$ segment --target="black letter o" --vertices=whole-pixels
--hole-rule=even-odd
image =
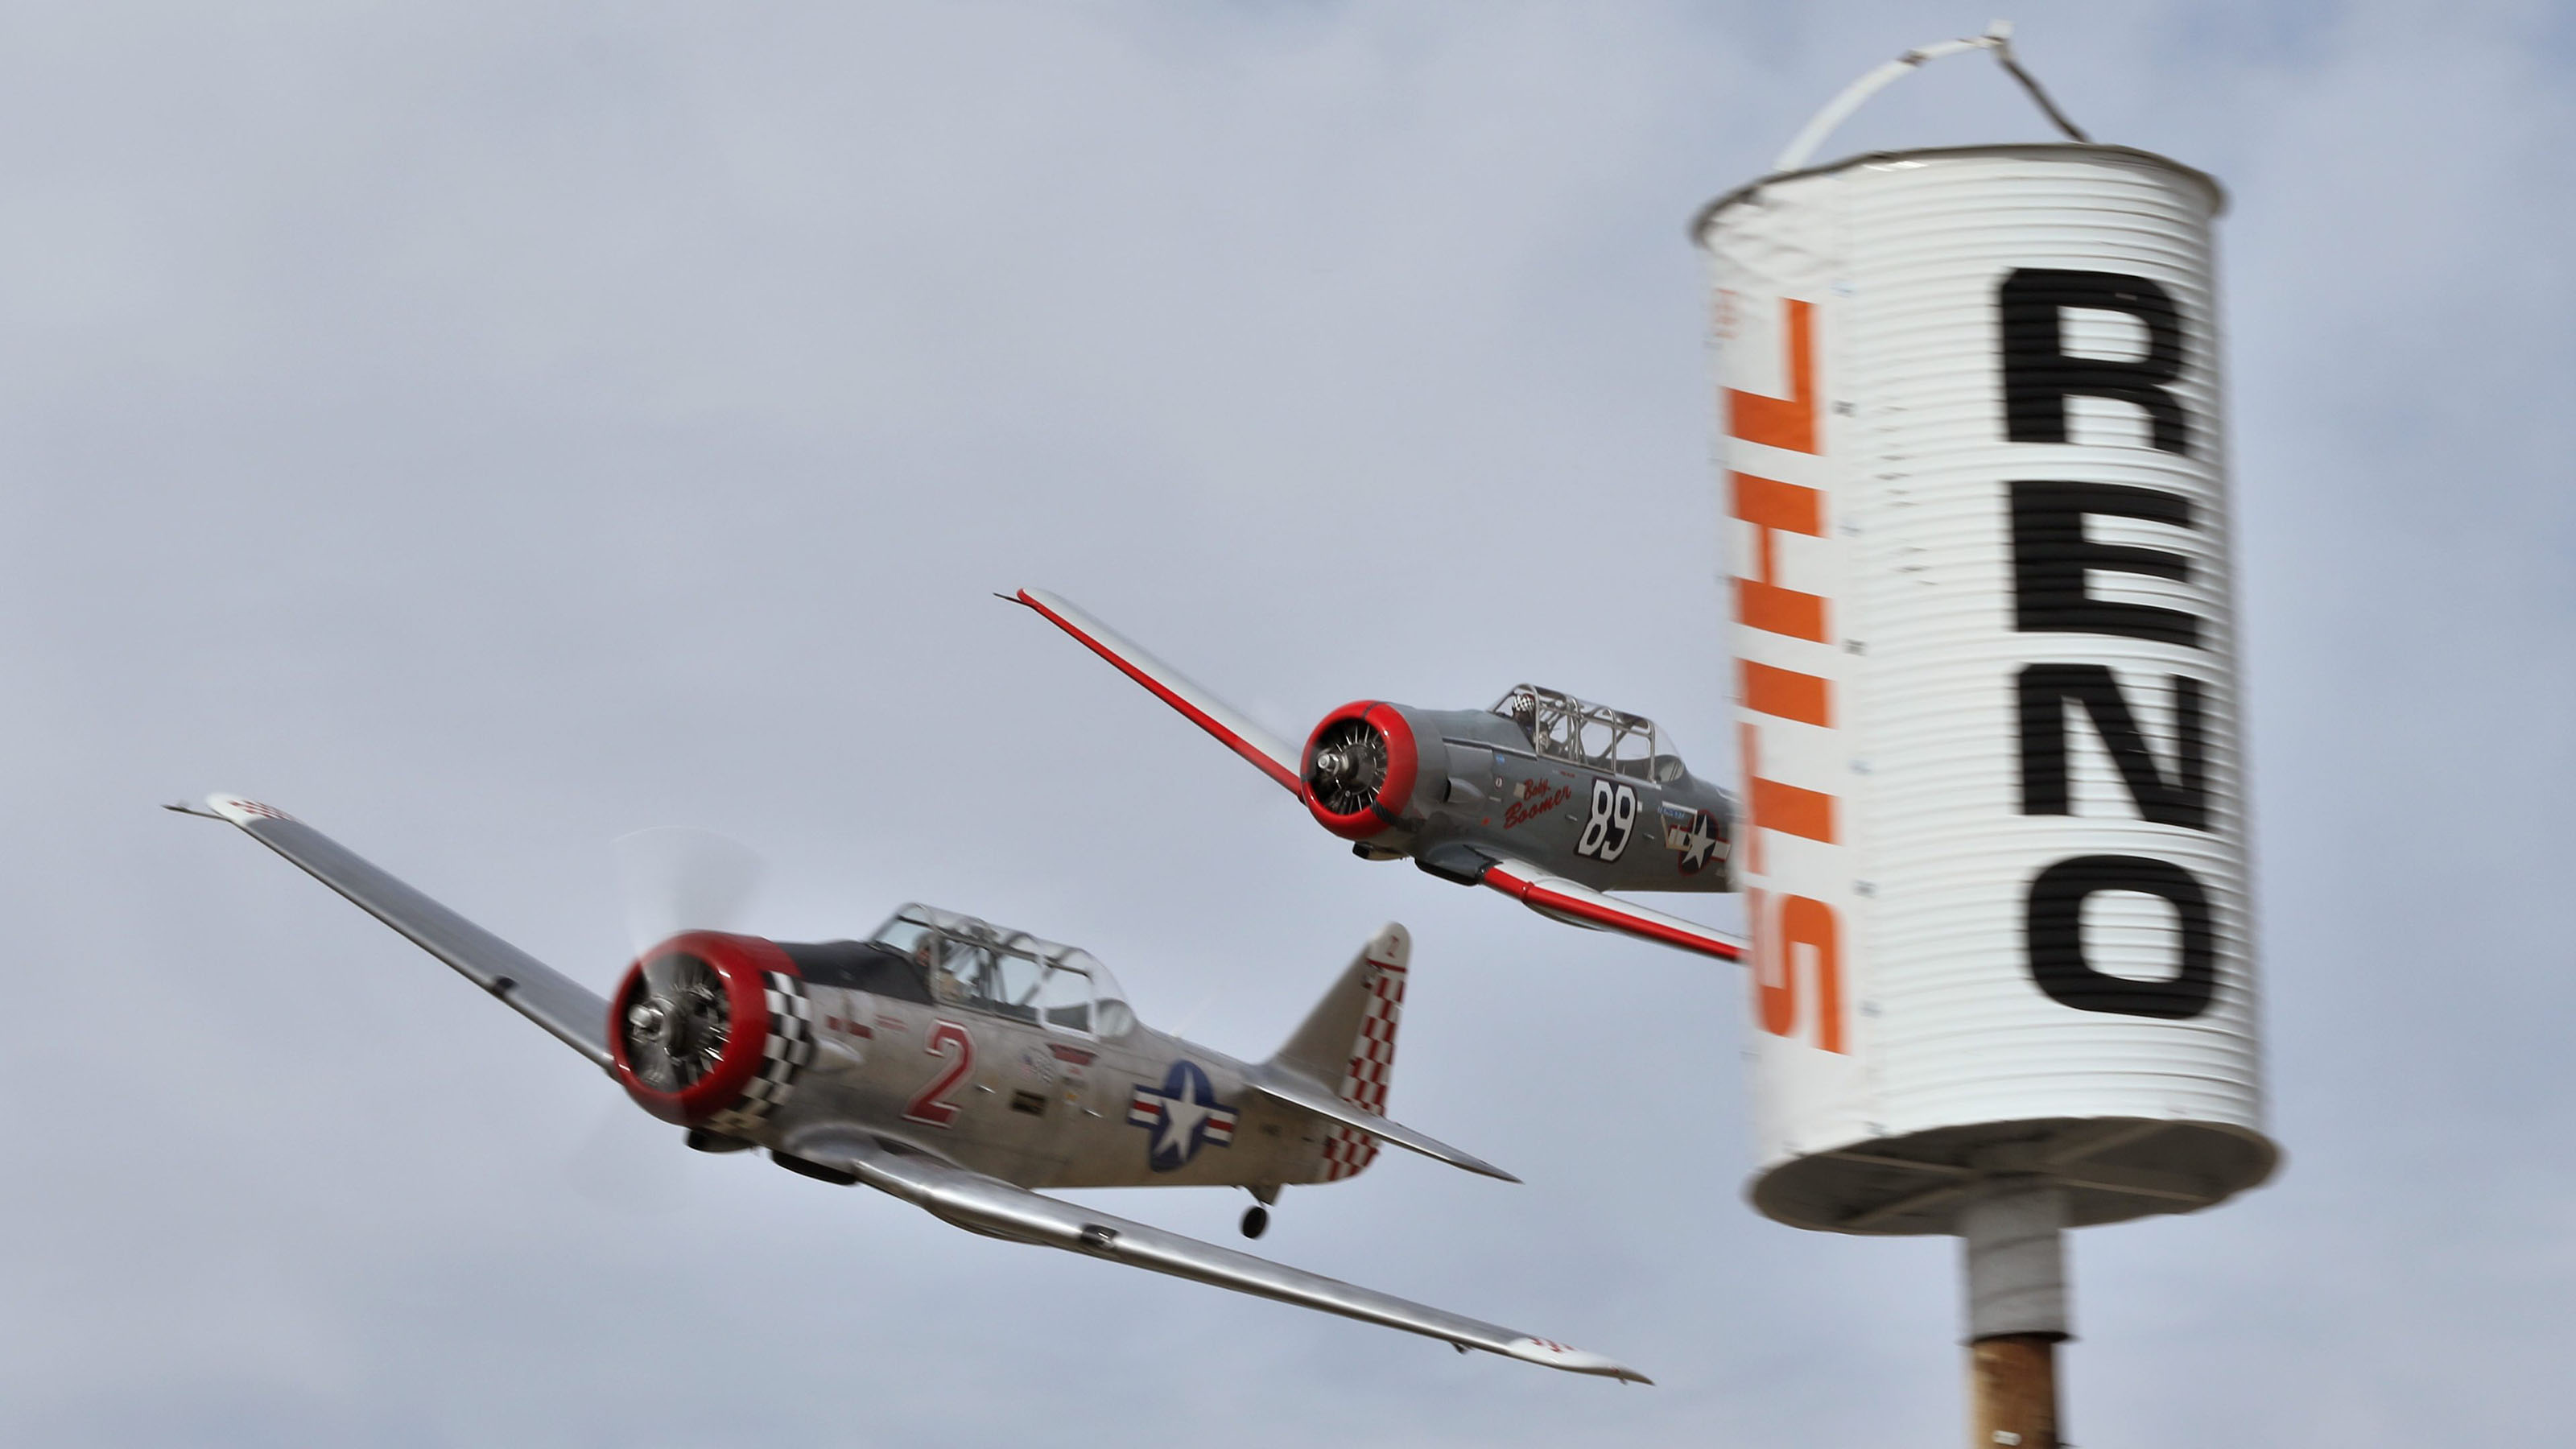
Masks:
[[[2211,1003],[2216,983],[2216,947],[2213,912],[2203,887],[2188,871],[2166,860],[2132,856],[2098,855],[2064,859],[2043,870],[2030,885],[2026,911],[2026,958],[2033,980],[2050,998],[2075,1009],[2167,1019],[2187,1019],[2203,1013]],[[2173,904],[2179,916],[2181,936],[2180,971],[2171,981],[2139,981],[2098,972],[2087,961],[2082,938],[2082,906],[2091,895],[2109,889],[2156,895]]]

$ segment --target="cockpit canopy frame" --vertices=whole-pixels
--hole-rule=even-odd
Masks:
[[[1670,783],[1687,773],[1678,756],[1661,750],[1659,728],[1648,718],[1595,704],[1560,691],[1525,683],[1513,686],[1489,710],[1521,728],[1538,756],[1656,783]]]
[[[1136,1024],[1123,989],[1108,969],[1087,952],[965,915],[918,903],[907,903],[870,937],[874,943],[906,954],[924,969],[936,1002],[1005,1017],[1080,1036],[1114,1039],[1125,1036]]]

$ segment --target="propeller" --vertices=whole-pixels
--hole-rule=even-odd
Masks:
[[[638,955],[683,930],[734,930],[767,870],[762,857],[734,840],[702,830],[663,827],[636,831],[613,841],[629,935]]]
[[[761,857],[735,841],[697,829],[655,828],[624,835],[614,842],[626,919],[637,957],[643,961],[643,993],[630,1000],[617,1024],[630,1065],[646,1086],[673,1093],[695,1084],[718,1064],[731,1033],[731,1009],[723,979],[710,963],[684,952],[654,950],[665,940],[689,930],[731,931],[766,873]]]
[[[1385,738],[1366,719],[1355,716],[1336,721],[1318,738],[1307,782],[1313,798],[1337,815],[1350,815],[1368,807],[1389,774],[1389,757]]]

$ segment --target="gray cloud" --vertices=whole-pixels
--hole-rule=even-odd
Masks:
[[[1725,688],[1694,205],[1754,173],[1833,88],[1898,48],[1986,22],[1963,6],[984,5],[18,7],[0,63],[0,662],[17,806],[0,879],[15,931],[0,1429],[26,1443],[997,1443],[1222,1436],[1235,1443],[1888,1442],[1957,1432],[1949,1247],[1795,1234],[1746,1210],[1739,979],[1340,856],[1263,783],[989,589],[1057,586],[1287,728],[1362,693],[1463,705],[1529,676],[1646,709],[1723,775]],[[2569,1422],[2550,1370],[2569,1353],[2567,853],[2576,497],[2566,485],[2566,22],[2542,5],[2041,5],[2020,14],[2026,55],[2088,126],[2217,171],[2236,193],[2225,243],[2276,1126],[2293,1162],[2278,1185],[2210,1215],[2080,1234],[2071,1436],[2083,1444],[2554,1438]],[[777,862],[760,924],[785,937],[851,932],[920,897],[1084,943],[1119,970],[1148,1014],[1228,1050],[1265,1051],[1377,923],[1401,917],[1421,940],[1395,1110],[1531,1179],[1514,1189],[1406,1160],[1288,1202],[1266,1247],[1291,1261],[1619,1353],[1663,1383],[1627,1393],[1255,1302],[967,1237],[890,1201],[686,1152],[571,1059],[250,843],[149,807],[216,787],[274,798],[550,961],[605,981],[624,949],[605,841],[651,822],[726,830]],[[1958,62],[1892,91],[1841,139],[1850,147],[2039,134],[1991,72]],[[1182,1231],[1227,1232],[1226,1194],[1107,1195]]]

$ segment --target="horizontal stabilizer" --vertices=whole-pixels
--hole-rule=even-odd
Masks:
[[[1246,1084],[1255,1091],[1278,1102],[1359,1131],[1386,1142],[1469,1171],[1517,1184],[1523,1180],[1477,1157],[1347,1102],[1319,1083],[1275,1064],[1246,1067]]]
[[[1221,1247],[1019,1188],[847,1129],[821,1131],[790,1141],[789,1151],[806,1162],[844,1170],[861,1182],[921,1207],[946,1221],[982,1234],[1065,1250],[1368,1322],[1552,1368],[1643,1383],[1651,1380],[1608,1358]]]
[[[378,919],[606,1070],[612,1062],[607,1036],[609,1007],[601,997],[366,861],[309,826],[273,808],[236,796],[218,794],[206,798],[211,815],[233,824]],[[185,806],[172,806],[184,813],[206,814]]]

